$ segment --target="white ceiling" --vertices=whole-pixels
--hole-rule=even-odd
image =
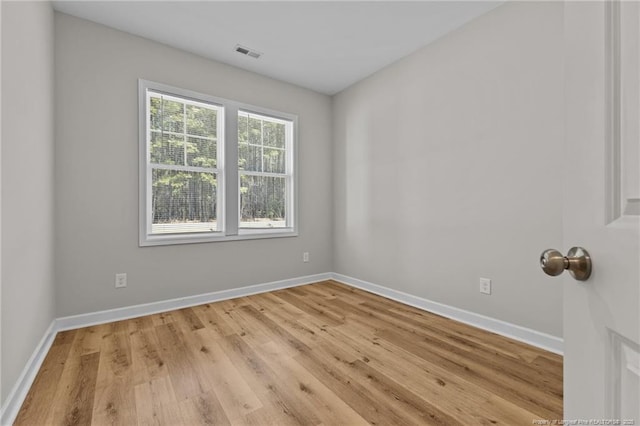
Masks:
[[[212,59],[327,94],[334,94],[503,3],[499,1],[375,1],[370,2],[332,1],[323,2],[307,1],[259,1],[255,2],[239,1],[54,1],[54,8],[58,11],[93,21]],[[261,58],[255,59],[234,52],[237,43],[263,53]]]

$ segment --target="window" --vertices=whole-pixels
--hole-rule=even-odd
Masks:
[[[297,235],[294,202],[295,177],[294,148],[297,117],[281,113],[151,82],[139,80],[140,109],[140,246],[291,236]]]
[[[286,193],[286,188],[291,185],[290,181],[292,176],[291,166],[292,160],[287,158],[292,149],[288,149],[293,135],[289,135],[291,128],[286,121],[250,113],[241,110],[238,115],[238,163],[240,178],[240,228],[282,228],[287,226],[286,221],[288,207]]]
[[[222,108],[216,105],[198,102],[147,90],[148,118],[148,130],[149,170],[151,174],[151,188],[150,231],[151,235],[212,232],[218,231],[217,213],[218,199],[217,183],[219,171],[217,167],[219,125],[218,117],[222,115]]]

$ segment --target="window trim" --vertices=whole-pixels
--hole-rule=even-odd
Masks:
[[[138,79],[139,139],[139,247],[151,246],[201,243],[272,238],[293,237],[298,236],[298,214],[299,208],[298,195],[298,115],[291,114],[230,100],[143,79]],[[163,93],[169,96],[186,98],[192,101],[210,103],[220,107],[224,124],[217,138],[218,145],[222,144],[218,151],[221,155],[217,160],[218,199],[217,218],[220,231],[209,233],[159,234],[154,235],[148,232],[151,226],[150,215],[150,190],[151,180],[150,153],[148,147],[149,118],[147,112],[147,89]],[[286,228],[239,228],[240,222],[240,175],[238,165],[238,114],[239,110],[293,123],[290,136],[291,146],[287,146],[287,184]]]

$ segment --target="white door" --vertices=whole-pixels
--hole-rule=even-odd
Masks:
[[[571,246],[580,246],[588,250],[593,261],[593,273],[586,282],[575,281],[568,273],[563,274],[565,355],[564,362],[564,419],[620,419],[622,424],[640,424],[640,357],[639,353],[640,333],[640,162],[639,103],[640,95],[639,40],[640,6],[637,1],[576,2],[568,1],[565,5],[565,91],[566,113],[565,149],[549,155],[564,155],[566,174],[564,182],[564,254]]]

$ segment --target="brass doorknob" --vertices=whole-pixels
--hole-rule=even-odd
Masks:
[[[567,256],[563,256],[559,251],[552,249],[545,250],[540,257],[540,266],[545,273],[551,276],[555,276],[559,275],[565,270],[569,270],[570,274],[578,281],[585,281],[590,277],[592,268],[592,262],[589,254],[583,247],[572,247],[568,252]]]

